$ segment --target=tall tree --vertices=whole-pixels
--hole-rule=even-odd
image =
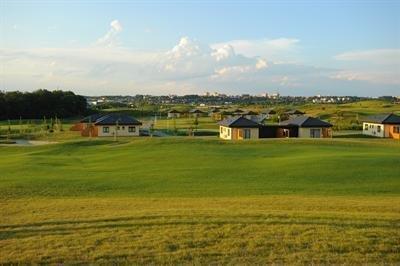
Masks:
[[[17,119],[20,117],[23,119],[39,119],[44,116],[51,117],[57,116],[62,118],[86,114],[87,108],[87,104],[86,99],[82,96],[76,95],[70,91],[64,91],[58,90],[54,91],[42,90],[38,90],[33,92],[25,92],[25,93],[17,91],[7,92],[0,92],[0,119]]]

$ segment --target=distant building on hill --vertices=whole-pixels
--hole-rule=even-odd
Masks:
[[[218,121],[222,120],[222,116],[221,111],[219,108],[213,108],[209,111],[208,115],[214,120]]]
[[[168,110],[167,117],[170,118],[180,118],[181,114],[182,114],[181,112],[174,109],[173,109],[169,111]]]
[[[300,116],[302,116],[306,113],[298,110],[291,110],[284,113],[291,119],[292,118],[294,118]]]
[[[235,109],[237,110],[232,111],[232,114],[236,115],[240,115],[244,113],[244,111],[240,109]]]
[[[265,116],[266,119],[270,119],[275,115],[278,113],[276,111],[272,109],[267,109],[269,110],[265,110],[260,113]]]
[[[241,115],[250,120],[256,121],[258,118],[258,113],[255,112],[250,110],[251,111],[243,112]]]
[[[193,109],[189,111],[189,114],[193,117],[200,117],[205,115],[206,113],[198,109]]]

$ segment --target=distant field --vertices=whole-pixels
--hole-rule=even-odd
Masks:
[[[271,106],[278,110],[285,109],[298,109],[306,112],[307,115],[318,117],[334,124],[334,131],[353,130],[361,130],[361,125],[362,119],[369,115],[388,113],[396,113],[400,115],[400,105],[377,100],[370,100],[344,104],[312,104],[292,106],[288,105]],[[150,124],[154,125],[154,129],[169,132],[170,136],[178,132],[178,135],[188,135],[188,128],[197,128],[198,133],[206,132],[210,135],[215,135],[218,131],[218,123],[208,116],[199,118],[197,127],[194,123],[195,119],[187,116],[177,119],[167,119],[166,113],[160,116],[159,111],[155,124],[154,122],[154,110],[148,109],[142,111],[127,108],[113,109],[101,110],[104,112],[120,112],[127,113],[134,116],[144,123],[144,128],[148,128]],[[21,134],[31,133],[31,137],[38,139],[51,139],[58,140],[70,139],[80,135],[75,132],[68,132],[68,129],[80,119],[78,118],[61,120],[63,130],[62,134],[48,134],[40,129],[44,128],[43,119],[29,120],[23,119],[10,121],[10,127],[13,135],[17,137]],[[5,137],[8,133],[9,122],[4,120],[0,122],[0,138]],[[242,106],[226,106],[230,110],[238,108],[248,110],[261,111],[266,109],[266,107],[254,106],[240,107]],[[190,109],[194,106],[185,105],[170,106],[170,108],[185,109]],[[50,118],[47,118],[47,124],[50,124]]]
[[[351,103],[343,104],[308,104],[301,107],[308,113],[314,115],[329,114],[333,114],[337,112],[337,111],[348,112],[355,114],[359,114],[361,116],[365,116],[383,113],[390,113],[394,112],[395,113],[400,114],[400,105],[377,100],[366,100],[368,101],[363,101]]]
[[[132,140],[122,140],[116,143],[109,140],[73,141],[39,147],[0,147],[0,263],[83,263],[104,262],[172,264],[181,263],[234,263],[238,264],[289,263],[400,263],[400,142],[377,139],[330,139],[320,140],[280,139],[235,143],[203,138],[137,138]]]

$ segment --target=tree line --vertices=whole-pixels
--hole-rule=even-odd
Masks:
[[[18,91],[4,92],[0,92],[0,120],[9,119],[41,119],[44,117],[54,117],[63,118],[84,115],[87,111],[87,103],[85,97],[77,95],[70,91],[64,91],[58,90],[50,91],[41,89],[33,92],[22,92]]]

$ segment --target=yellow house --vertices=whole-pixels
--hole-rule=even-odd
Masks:
[[[220,128],[219,135],[221,139],[230,140],[255,139],[259,139],[259,129],[261,125],[255,122],[244,117],[238,117],[229,118],[224,120],[219,123]]]

